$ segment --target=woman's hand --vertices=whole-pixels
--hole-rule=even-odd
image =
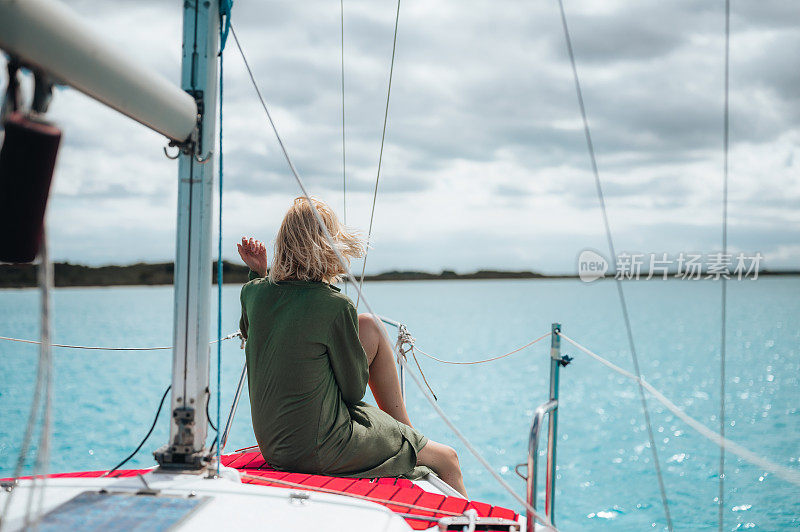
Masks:
[[[252,238],[243,237],[241,243],[237,245],[238,251],[242,259],[247,266],[261,277],[265,277],[267,270],[267,254],[265,245],[261,242]]]

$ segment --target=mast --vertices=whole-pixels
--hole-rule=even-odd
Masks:
[[[205,403],[208,399],[210,350],[209,345],[211,275],[212,259],[212,218],[214,186],[214,167],[212,154],[214,145],[217,75],[216,64],[219,34],[219,15],[218,0],[184,0],[182,70],[182,88],[196,99],[198,111],[198,128],[191,144],[182,144],[179,160],[177,239],[174,280],[174,325],[170,430],[169,441],[153,454],[162,467],[193,469],[202,468],[207,453],[205,446],[208,425],[205,413]]]

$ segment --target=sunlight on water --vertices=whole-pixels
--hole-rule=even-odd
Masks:
[[[445,359],[472,360],[505,353],[550,330],[552,321],[563,323],[564,333],[627,369],[631,368],[624,328],[612,282],[532,281],[375,282],[367,287],[368,298],[379,312],[405,323],[421,348]],[[563,348],[576,360],[561,372],[556,521],[565,530],[652,530],[666,526],[636,386],[573,349]],[[729,283],[727,436],[786,467],[798,469],[800,422],[800,299],[800,277]],[[108,469],[130,452],[147,431],[161,395],[170,382],[170,351],[128,353],[55,350],[55,412],[52,471]],[[644,377],[690,414],[717,431],[719,400],[719,285],[711,282],[652,281],[625,284]],[[524,461],[532,411],[548,397],[548,341],[544,341],[509,358],[482,366],[446,366],[422,357],[421,362],[441,405],[496,470],[522,494],[524,488],[513,467]],[[127,346],[170,345],[172,322],[172,287],[129,287],[56,290],[55,342]],[[676,529],[715,528],[718,450],[650,398],[649,405]],[[800,526],[798,490],[777,477],[728,455],[726,474],[726,530],[756,529],[794,529]],[[37,353],[35,346],[0,342],[3,364],[0,376],[0,477],[13,470],[31,398]],[[471,497],[517,509],[514,502],[462,447],[409,381],[408,406],[414,424],[432,438],[458,448]],[[30,290],[0,290],[0,335],[35,339],[38,335],[37,292]],[[223,414],[228,410],[244,357],[236,341],[228,341],[223,348]],[[232,450],[253,444],[246,391],[227,448]],[[152,466],[151,451],[167,441],[167,417],[163,412],[155,433],[131,465]],[[238,327],[238,286],[224,287],[225,334]]]

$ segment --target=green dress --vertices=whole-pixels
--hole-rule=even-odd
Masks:
[[[425,474],[428,469],[416,467],[417,454],[428,441],[425,436],[379,409],[362,401],[369,378],[367,359],[358,335],[358,318],[353,302],[335,287],[322,282],[298,281],[271,282],[251,272],[251,281],[244,285],[241,292],[242,313],[240,329],[247,340],[246,353],[253,431],[263,456],[270,465],[278,469],[298,472],[370,478],[389,476],[405,476],[416,478]]]

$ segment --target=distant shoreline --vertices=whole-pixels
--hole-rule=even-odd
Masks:
[[[60,262],[54,264],[55,286],[60,287],[144,286],[173,285],[173,263],[141,263],[126,265],[90,266]],[[481,270],[474,272],[460,274],[450,270],[445,270],[439,273],[416,271],[391,271],[365,276],[365,281],[410,281],[433,280],[470,280],[551,279],[578,279],[577,274],[546,274],[530,271]],[[24,288],[36,286],[36,266],[27,264],[0,264],[0,288]],[[223,284],[242,284],[248,281],[248,270],[246,266],[223,261]],[[799,270],[760,271],[758,276],[783,276],[800,275]],[[213,267],[213,282],[216,283],[216,267]]]

